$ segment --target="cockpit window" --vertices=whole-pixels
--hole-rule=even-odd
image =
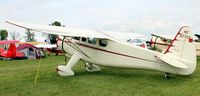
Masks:
[[[104,47],[106,47],[108,43],[107,40],[99,40],[99,46]]]
[[[96,38],[88,38],[88,43],[92,44],[96,44],[96,40],[97,42]]]

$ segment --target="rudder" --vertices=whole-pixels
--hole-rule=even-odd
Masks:
[[[186,73],[189,74],[190,74],[195,70],[196,66],[196,50],[195,46],[193,42],[193,36],[194,36],[192,32],[191,32],[189,27],[187,26],[183,26],[178,32],[174,38],[171,43],[168,47],[164,53],[165,55],[169,55],[174,56],[180,58],[180,62],[184,63],[189,68]],[[185,61],[189,61],[190,62],[185,62]]]

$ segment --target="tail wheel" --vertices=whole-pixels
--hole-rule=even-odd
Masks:
[[[169,73],[165,73],[165,79],[170,79]]]

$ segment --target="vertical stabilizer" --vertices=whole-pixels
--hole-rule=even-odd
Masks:
[[[164,53],[166,55],[175,57],[179,58],[179,61],[187,66],[188,68],[186,72],[183,74],[190,74],[195,70],[196,66],[196,51],[195,46],[193,42],[193,36],[194,36],[192,32],[190,31],[189,27],[185,26],[183,26],[178,32],[174,38],[171,43],[168,47]]]

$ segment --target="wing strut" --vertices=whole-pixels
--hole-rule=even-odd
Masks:
[[[62,42],[62,49],[64,49],[63,45],[63,41],[64,42],[71,47],[85,56],[89,58],[91,58],[77,46],[75,45],[77,44],[75,44],[70,40],[67,38],[65,37],[67,36],[65,36]],[[64,41],[65,38],[67,41]],[[71,46],[71,44],[72,44],[72,45]],[[64,50],[64,52],[65,52],[65,51]]]

